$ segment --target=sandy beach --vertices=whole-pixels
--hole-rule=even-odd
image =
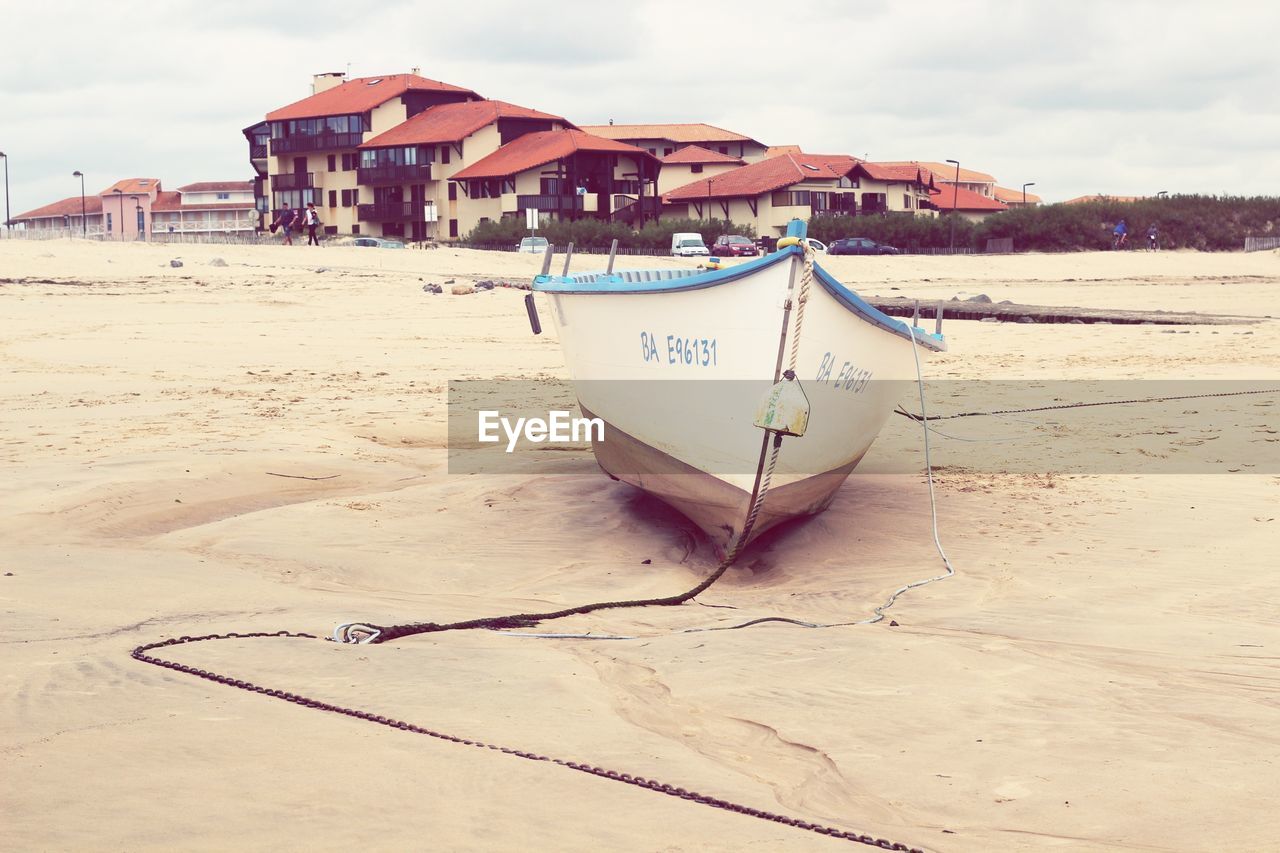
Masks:
[[[530,335],[520,290],[430,295],[424,283],[530,280],[541,258],[497,252],[0,240],[0,611],[0,848],[7,850],[288,850],[809,851],[850,849],[847,843],[543,764],[327,714],[147,666],[129,658],[137,644],[179,635],[286,630],[325,635],[340,621],[445,621],[684,591],[716,566],[710,546],[676,512],[601,474],[588,451],[555,454],[541,474],[471,477],[447,473],[446,384],[455,379],[560,379],[566,371],[554,334]],[[541,640],[471,630],[361,647],[290,638],[204,642],[167,651],[170,659],[469,738],[640,775],[751,806],[934,850],[1274,850],[1280,835],[1274,804],[1280,757],[1280,471],[1280,397],[1269,396],[1096,410],[1087,415],[947,427],[965,441],[935,437],[939,532],[958,575],[904,595],[883,624],[816,630],[778,624],[708,634],[678,631],[777,615],[818,622],[862,620],[897,586],[938,573],[917,424],[896,417],[827,513],[764,537],[695,605],[575,616],[546,630],[638,636],[638,640]],[[827,268],[862,293],[1229,314],[1259,320],[1249,325],[1183,327],[948,323],[950,351],[925,366],[930,380],[1280,380],[1280,254],[1127,253],[828,259]],[[1254,456],[1204,473],[1062,472],[1083,447],[1111,443],[1161,458],[1208,451],[1235,438]],[[1031,433],[1063,437],[1002,470],[998,445],[981,444],[982,466],[966,462],[978,439]],[[627,257],[623,267],[694,266],[695,260]],[[574,271],[600,269],[603,257],[578,255]]]

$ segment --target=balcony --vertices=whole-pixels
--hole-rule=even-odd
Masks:
[[[357,213],[360,221],[369,222],[410,222],[425,221],[424,202],[382,202],[371,204],[359,204]]]
[[[357,172],[357,181],[361,184],[422,182],[432,181],[432,167],[430,163],[417,165],[381,165],[369,167],[358,167]]]
[[[662,206],[660,198],[652,196],[638,197],[633,195],[615,194],[612,198],[612,218],[629,221],[639,216],[656,217],[660,215]]]
[[[354,148],[363,142],[363,133],[324,133],[313,135],[299,135],[271,139],[271,154],[276,155],[303,152]]]
[[[251,160],[265,159],[268,155],[268,147],[266,143],[252,143],[250,146],[250,152]]]
[[[285,173],[271,176],[272,190],[276,192],[319,188],[322,183],[319,173],[311,173]]]
[[[576,195],[517,195],[517,210],[521,211],[530,208],[545,212],[568,213],[584,211],[584,197]]]

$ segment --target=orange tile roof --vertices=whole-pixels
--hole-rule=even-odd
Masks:
[[[994,194],[996,199],[1003,202],[1010,203],[1021,204],[1023,200],[1023,192],[1019,189],[1012,189],[999,186],[994,186]],[[1027,192],[1025,196],[1027,204],[1038,203],[1042,201],[1041,197],[1032,193]]]
[[[74,216],[78,217],[81,213],[81,196],[77,195],[63,200],[46,205],[12,217],[12,221],[16,223],[23,220],[67,216]],[[84,198],[84,210],[87,215],[101,214],[102,209],[102,199],[95,195],[89,195]]]
[[[450,180],[460,180],[505,177],[561,159],[579,151],[627,154],[657,163],[657,159],[646,151],[614,140],[602,138],[576,129],[565,129],[526,134],[501,147],[496,151],[454,174]]]
[[[403,145],[457,142],[501,118],[522,118],[569,123],[562,117],[500,101],[486,100],[436,105],[358,146],[363,149]]]
[[[972,191],[957,186],[953,183],[944,183],[931,193],[931,202],[941,211],[946,212],[954,208],[960,211],[1000,211],[1009,209],[1004,203],[981,195]]]
[[[199,182],[186,185],[178,188],[178,192],[190,192],[194,193],[207,192],[253,192],[253,181],[214,181],[212,182]]]
[[[910,163],[891,163],[859,162],[853,171],[864,175],[872,180],[890,182],[898,182],[917,183],[931,189],[937,187],[932,173],[918,164]]]
[[[789,153],[792,154],[802,154],[801,146],[792,144],[793,145],[786,145],[768,146],[765,151],[765,159],[770,158]]]
[[[408,91],[428,91],[460,93],[480,98],[472,90],[410,74],[397,74],[378,77],[356,78],[268,113],[267,120],[281,120],[361,113],[372,109]]]
[[[114,195],[117,189],[122,194],[149,194],[153,190],[160,191],[160,180],[152,178],[131,178],[121,180],[99,193],[99,195]]]
[[[152,204],[151,208],[153,212],[160,211],[178,210],[182,207],[181,202],[182,193],[179,191],[163,191],[158,193]]]
[[[709,150],[697,145],[687,145],[660,159],[664,165],[710,164],[732,164],[743,165],[744,161],[740,158]]]
[[[664,139],[678,143],[717,142],[756,142],[749,137],[704,123],[677,123],[671,124],[582,125],[582,130],[603,137],[617,140],[634,139]]]
[[[740,167],[706,179],[700,179],[667,192],[663,198],[668,201],[694,201],[707,198],[728,198],[753,197],[810,179],[837,179],[847,174],[857,161],[845,155],[804,155],[784,154],[779,156]]]
[[[956,177],[956,168],[954,164],[943,163],[931,161],[886,161],[884,165],[910,165],[922,167],[934,173],[938,182],[954,182]],[[961,167],[959,180],[963,182],[980,183],[995,183],[995,178],[988,174]]]

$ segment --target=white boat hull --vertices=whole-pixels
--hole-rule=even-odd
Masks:
[[[604,420],[604,440],[593,442],[597,460],[606,473],[669,502],[701,527],[717,545],[724,548],[743,527],[766,433],[753,424],[756,410],[781,367],[786,368],[795,336],[794,311],[788,322],[787,299],[803,273],[802,254],[794,250],[746,265],[751,270],[734,275],[735,269],[678,280],[633,281],[587,276],[538,280],[534,289],[545,290],[582,412]],[[752,532],[753,538],[788,518],[820,512],[865,454],[916,373],[912,334],[903,335],[904,324],[883,317],[879,326],[841,300],[841,294],[815,282],[810,289],[800,331],[795,373],[812,407],[806,434],[784,439],[770,489]],[[919,339],[940,348],[941,339],[916,329]]]

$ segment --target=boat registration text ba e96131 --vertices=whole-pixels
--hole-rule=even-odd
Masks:
[[[704,367],[716,366],[718,362],[717,342],[715,338],[684,337],[679,335],[666,335],[665,340],[656,335],[643,330],[640,335],[644,363]]]

